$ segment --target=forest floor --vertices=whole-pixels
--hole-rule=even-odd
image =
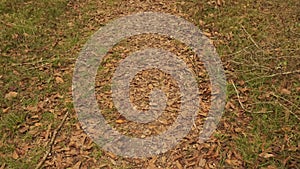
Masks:
[[[188,0],[184,1],[178,0],[73,0],[25,0],[0,0],[0,86],[0,169],[9,168],[104,168],[119,169],[124,168],[167,168],[172,169],[199,168],[300,168],[300,43],[300,0],[272,0],[268,1],[234,0]],[[76,60],[84,44],[98,29],[115,19],[135,13],[146,11],[169,13],[183,18],[198,26],[212,41],[223,63],[227,80],[227,100],[223,116],[216,131],[206,143],[198,143],[199,126],[194,126],[190,133],[174,148],[157,156],[139,159],[122,157],[101,149],[83,130],[73,106],[72,91],[72,77]],[[110,87],[111,73],[119,62],[130,53],[142,47],[162,47],[180,55],[183,59],[190,56],[184,45],[166,37],[154,35],[142,35],[132,37],[119,43],[108,53],[97,74],[96,92],[99,105],[103,110],[105,118],[122,133],[138,137],[143,137],[163,131],[173,121],[167,117],[161,119],[163,125],[159,128],[144,126],[140,128],[120,116],[113,107],[110,98]],[[199,86],[205,101],[202,105],[203,110],[201,116],[197,116],[197,125],[201,125],[201,119],[209,109],[210,85],[204,70],[198,73],[202,80]],[[152,69],[144,74],[137,74],[141,78],[156,81],[149,75],[156,75],[167,80],[167,75]],[[136,78],[135,87],[137,92],[148,90],[149,86]],[[134,100],[136,104],[145,105],[148,101],[141,97]],[[195,61],[195,65],[201,70],[202,63]]]

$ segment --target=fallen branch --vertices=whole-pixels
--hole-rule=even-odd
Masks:
[[[35,169],[40,169],[46,160],[49,154],[51,153],[53,144],[54,144],[54,142],[58,133],[64,124],[69,114],[69,112],[66,112],[66,113],[63,119],[60,124],[54,131],[52,137],[50,141],[48,141],[47,146],[49,146],[48,149],[41,160],[38,164]]]
[[[244,106],[240,100],[239,92],[236,87],[232,79],[231,82],[236,92],[236,93],[238,100],[239,103],[243,110],[246,111],[245,107]]]
[[[258,49],[261,49],[258,45],[254,40],[250,34],[248,32],[242,24],[241,26],[242,28],[248,36],[249,38]]]
[[[270,75],[262,76],[254,78],[251,79],[246,81],[247,82],[248,82],[259,79],[266,78],[270,78],[282,75],[288,75],[298,73],[300,73],[300,70],[296,70],[294,71],[286,72],[278,73]]]

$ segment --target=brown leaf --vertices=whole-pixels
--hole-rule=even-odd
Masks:
[[[270,153],[262,152],[264,153],[260,153],[259,156],[265,158],[275,157],[274,156],[274,155]]]
[[[222,1],[221,0],[217,0],[216,2],[218,6],[221,6],[222,5]]]
[[[270,165],[265,168],[267,169],[277,169],[277,167],[273,165]]]
[[[26,110],[33,112],[37,112],[38,110],[37,106],[28,106],[27,105]]]
[[[237,160],[234,160],[226,159],[225,162],[230,165],[239,166],[241,162]]]
[[[16,150],[15,150],[12,155],[13,159],[18,159],[19,157],[19,156]]]
[[[80,169],[81,163],[80,161],[78,162],[73,166],[72,165],[72,169]]]
[[[237,82],[239,83],[238,84],[241,86],[245,85],[245,81],[241,80]]]
[[[115,159],[118,157],[114,154],[110,152],[106,152],[106,153],[110,158]]]
[[[183,169],[183,168],[179,161],[176,161],[176,165],[178,169]]]
[[[0,169],[4,169],[6,165],[7,164],[3,163],[0,168]]]
[[[61,77],[56,77],[55,79],[56,83],[60,84],[65,82],[64,81]]]
[[[11,100],[14,98],[16,98],[18,94],[17,92],[10,92],[6,94],[5,97],[6,99]]]
[[[125,123],[126,121],[127,120],[119,119],[115,121],[116,123],[121,124]]]
[[[10,108],[11,107],[7,107],[7,108],[2,109],[3,113],[7,113]]]
[[[242,129],[238,127],[234,129],[236,133],[237,132],[238,133],[242,131]]]
[[[200,158],[199,162],[198,166],[199,164],[199,167],[204,167],[206,163],[206,159],[202,158]]]
[[[225,104],[227,105],[224,107],[228,110],[231,109],[235,109],[235,107],[233,103],[229,101]]]
[[[212,34],[208,32],[203,32],[204,35],[208,37],[212,37]]]
[[[155,163],[157,159],[158,158],[152,158],[154,159],[149,160],[147,169],[158,169],[158,167],[156,167]]]
[[[18,131],[23,134],[24,133],[28,131],[29,130],[29,126],[27,125],[21,125]]]
[[[280,93],[282,94],[289,95],[291,94],[291,91],[287,90],[289,89],[282,88],[284,89],[281,89]]]

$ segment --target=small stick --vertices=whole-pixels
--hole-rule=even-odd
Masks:
[[[58,127],[54,130],[53,135],[50,141],[50,142],[47,143],[47,146],[49,146],[48,150],[47,150],[42,159],[38,164],[35,169],[40,169],[46,160],[49,154],[50,152],[51,154],[53,144],[54,144],[55,139],[58,133],[62,127],[66,120],[69,114],[69,112],[66,112],[66,113],[63,119]]]
[[[283,100],[291,104],[296,107],[296,108],[300,110],[300,107],[299,107],[294,103],[283,97],[276,95],[273,93],[270,94],[275,97]]]
[[[249,38],[258,49],[261,49],[258,45],[254,40],[250,34],[248,32],[242,24],[241,26],[242,28],[248,36]]]
[[[247,82],[248,82],[259,79],[266,78],[271,78],[277,76],[283,75],[287,75],[291,74],[300,73],[300,70],[296,70],[294,71],[286,72],[278,73],[270,75],[262,76],[254,78],[251,79],[246,81]]]
[[[236,92],[238,100],[239,103],[242,108],[242,109],[246,111],[246,110],[241,101],[240,100],[239,92],[236,87],[232,79],[231,82]]]
[[[278,103],[284,108],[288,111],[289,111],[289,113],[293,115],[299,120],[300,120],[299,116],[295,113],[289,109],[283,104],[278,101],[276,102]]]

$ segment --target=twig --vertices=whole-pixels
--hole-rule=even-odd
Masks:
[[[239,92],[236,87],[232,79],[231,82],[235,90],[237,95],[238,101],[243,110],[247,111],[246,110],[244,106],[240,100]]]
[[[272,70],[274,69],[261,65],[260,65],[254,61],[253,61],[255,65],[251,64],[246,64],[242,62],[240,62],[233,60],[231,60],[227,61],[235,64],[240,65],[241,65],[249,67],[255,67],[257,71],[257,67],[261,68],[265,70]]]
[[[270,94],[275,97],[285,101],[296,107],[299,111],[300,109],[300,107],[299,107],[294,103],[283,97],[277,95],[273,93]]]
[[[254,40],[250,34],[248,32],[242,24],[241,26],[242,28],[248,36],[249,38],[258,49],[261,49],[258,45]]]
[[[287,75],[291,74],[300,73],[300,70],[294,70],[296,71],[285,72],[273,74],[272,75],[262,76],[254,78],[251,79],[246,81],[247,82],[248,82],[259,79],[266,78],[271,78],[277,76],[283,75]]]
[[[222,55],[223,57],[226,56],[232,56],[242,53],[243,51],[247,51],[245,50],[249,48],[252,46],[248,46],[240,50],[233,53],[228,54],[224,55]]]
[[[42,159],[38,164],[35,169],[40,169],[46,160],[49,154],[51,153],[53,144],[54,144],[55,139],[58,133],[62,127],[66,120],[69,114],[69,112],[66,112],[66,113],[63,119],[58,127],[54,130],[53,135],[50,141],[50,142],[47,143],[47,146],[49,146],[48,149],[44,155]]]
[[[294,56],[277,56],[276,58],[272,57],[263,57],[259,59],[265,60],[278,59],[283,59],[294,58],[299,59],[300,57],[300,56],[296,55]]]
[[[279,104],[288,111],[289,111],[289,113],[293,115],[299,120],[300,120],[299,116],[289,109],[283,104],[278,101],[276,102]]]

